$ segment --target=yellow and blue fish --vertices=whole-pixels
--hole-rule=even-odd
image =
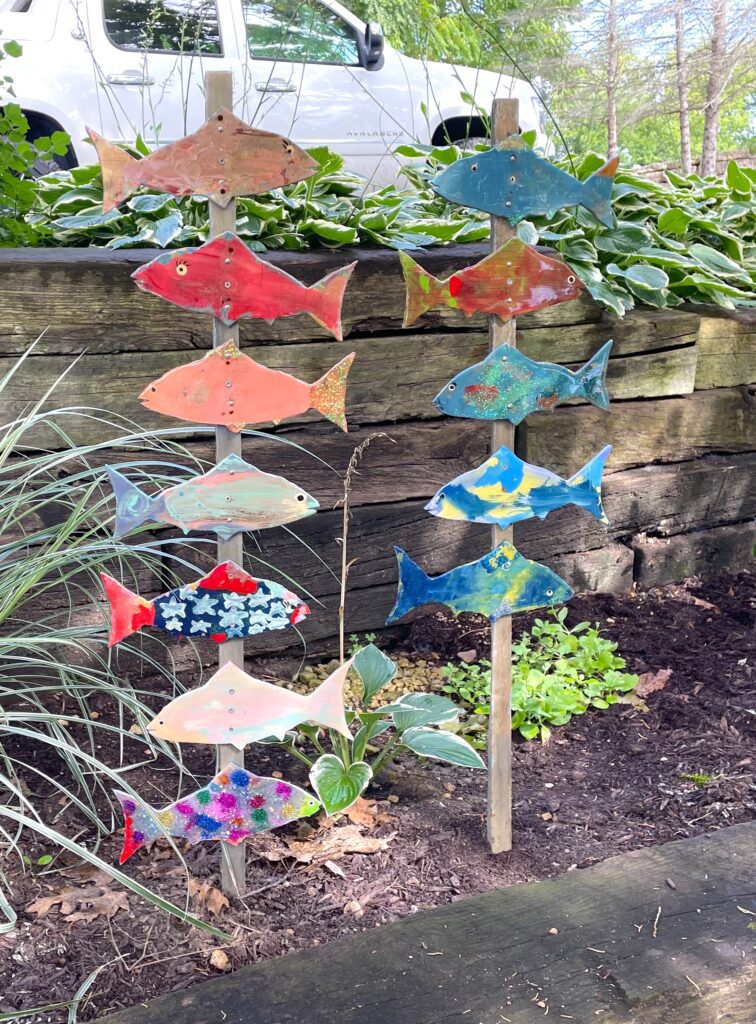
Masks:
[[[511,136],[494,148],[457,160],[430,180],[434,190],[446,200],[505,218],[513,225],[527,217],[542,215],[550,217],[559,209],[579,205],[590,211],[599,222],[610,228],[616,226],[611,206],[612,183],[619,163],[619,158],[610,159],[583,183],[540,157],[519,136]]]
[[[573,589],[548,567],[525,558],[511,544],[504,542],[475,562],[463,564],[437,577],[430,577],[400,548],[396,547],[399,575],[397,600],[385,624],[393,623],[415,608],[431,603],[444,604],[455,614],[470,612],[485,615],[492,621],[513,613],[564,603],[573,596]]]
[[[608,445],[570,478],[564,479],[545,469],[524,462],[503,445],[480,466],[456,477],[437,492],[424,508],[431,514],[442,518],[494,524],[503,528],[516,522],[533,517],[544,519],[550,512],[569,503],[587,510],[602,523],[608,523],[601,501],[601,478],[605,462],[612,450]]]

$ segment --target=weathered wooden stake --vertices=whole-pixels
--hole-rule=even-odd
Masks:
[[[491,693],[488,740],[488,789],[487,834],[491,852],[495,854],[510,850],[512,846],[511,710],[512,658],[512,639],[511,616],[503,616],[493,623],[491,629]],[[495,99],[492,106],[491,137],[494,145],[519,132],[519,105],[517,99]],[[502,345],[515,345],[515,319],[503,322],[496,317],[491,317],[490,334],[492,350]],[[492,452],[504,445],[514,448],[514,426],[505,421],[494,421],[492,432]],[[491,249],[497,249],[516,233],[504,218],[491,216]],[[506,540],[511,543],[513,534],[511,526],[506,531],[495,525],[492,530],[494,546]]]
[[[245,845],[232,846],[224,842],[221,846],[222,852],[221,867],[222,889],[226,894],[241,895],[245,890]],[[231,71],[211,71],[205,73],[205,113],[208,118],[222,107],[233,109],[233,77]],[[232,199],[225,208],[209,200],[209,217],[210,239],[226,231],[236,231],[236,200]],[[242,455],[241,435],[219,425],[216,429],[216,463],[230,454]],[[243,565],[243,533],[238,533],[228,540],[218,540],[218,561],[234,560],[239,565]],[[219,645],[219,666],[229,662],[244,669],[244,639],[233,639]],[[238,324],[227,326],[219,319],[213,318],[213,346],[218,347],[231,340],[238,344],[239,336]],[[244,757],[234,746],[220,744],[217,748],[217,770],[223,768],[230,760],[243,766]]]

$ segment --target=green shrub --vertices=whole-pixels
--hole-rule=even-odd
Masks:
[[[604,709],[618,700],[620,695],[635,688],[638,676],[624,672],[626,661],[616,654],[617,644],[603,636],[598,625],[582,622],[571,628],[565,624],[567,608],[552,612],[550,620],[536,619],[530,631],[525,632],[513,646],[512,727],[526,739],[549,739],[551,726],[560,726],[591,708]],[[482,659],[478,664],[451,663],[443,669],[446,680],[443,690],[467,709],[471,715],[487,716],[490,711],[490,662]],[[477,729],[471,740],[475,746],[483,748],[486,742]]]

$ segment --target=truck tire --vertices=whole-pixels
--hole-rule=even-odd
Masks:
[[[46,160],[38,159],[33,168],[34,177],[41,177],[54,171],[61,170],[69,170],[76,167],[78,163],[73,148],[69,145],[67,152],[63,156],[55,155]],[[48,137],[56,131],[64,130],[59,124],[50,118],[33,112],[23,111],[29,124],[27,140],[32,143],[43,137]]]

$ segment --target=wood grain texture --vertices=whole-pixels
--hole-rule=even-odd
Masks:
[[[639,586],[645,589],[694,576],[726,571],[736,572],[754,567],[754,546],[756,542],[756,532],[752,521],[690,532],[665,538],[638,536],[633,543],[636,559],[635,577]]]
[[[303,952],[247,966],[225,976],[103,1018],[102,1024],[203,1024],[221,1019],[230,1024],[395,1024],[496,1024],[504,1018],[512,1024],[541,1024],[545,1020],[570,1019],[579,1024],[600,1019],[605,1024],[669,1024],[752,1024],[755,973],[748,919],[737,907],[754,907],[753,851],[756,823],[745,823],[690,839],[641,850],[547,880],[496,890]]]
[[[695,386],[699,389],[726,387],[756,382],[756,310],[735,311],[732,316],[703,316],[700,321],[697,343],[698,357]]]

